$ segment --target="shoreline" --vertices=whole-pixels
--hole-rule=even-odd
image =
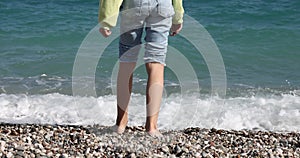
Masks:
[[[169,131],[161,130],[163,138],[154,138],[148,135],[143,127],[127,127],[125,133],[121,135],[111,132],[107,126],[94,125],[90,126],[64,125],[32,124],[16,124],[0,123],[0,156],[13,157],[73,157],[167,157],[178,157],[182,156],[203,157],[274,157],[300,157],[300,133],[294,132],[277,132],[265,131],[243,130],[225,130],[196,128],[189,128],[182,130],[173,130]]]

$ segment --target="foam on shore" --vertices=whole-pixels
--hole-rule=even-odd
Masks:
[[[214,128],[225,129],[233,129],[237,130],[244,129],[256,129],[272,131],[300,131],[300,112],[299,108],[300,102],[300,96],[291,94],[284,94],[280,95],[266,96],[234,97],[230,97],[225,99],[206,97],[200,98],[196,95],[186,95],[188,96],[172,95],[163,98],[159,119],[159,127],[166,130],[171,129],[183,129],[189,127]],[[9,123],[28,123],[59,124],[88,125],[98,124],[108,126],[114,124],[116,113],[116,96],[111,95],[101,96],[97,98],[91,97],[87,97],[71,96],[54,93],[52,94],[39,95],[11,94],[0,94],[0,106],[1,110],[0,117],[0,122]],[[139,126],[144,124],[145,120],[145,95],[134,94],[129,107],[129,126]]]

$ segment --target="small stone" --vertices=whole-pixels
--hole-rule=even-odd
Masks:
[[[67,154],[63,154],[58,157],[60,158],[68,158],[68,155]]]
[[[4,153],[6,142],[4,141],[0,141],[0,151]]]
[[[293,157],[293,154],[289,151],[287,155],[289,157]]]
[[[175,148],[174,151],[175,149],[175,154],[179,154],[182,150],[181,149],[177,144]]]
[[[276,143],[278,140],[274,137],[272,135],[271,139],[272,143]]]
[[[136,158],[136,157],[135,153],[131,153],[130,156],[130,158]]]
[[[41,155],[44,155],[42,156],[46,155],[46,152],[48,152],[44,149],[41,150]]]
[[[23,157],[25,156],[23,152],[22,151],[18,151],[17,150],[16,155]]]
[[[204,151],[201,153],[202,157],[206,157],[208,154]]]
[[[45,133],[45,131],[43,129],[38,131],[40,133],[38,134],[44,135]]]
[[[206,157],[207,158],[214,158],[209,152]]]
[[[155,154],[153,154],[153,157],[161,158],[165,157],[163,155]]]
[[[40,154],[41,152],[41,150],[40,149],[36,149],[34,150],[35,154]]]
[[[51,136],[53,135],[48,134],[46,136],[45,134],[45,138],[48,142],[49,141],[51,140]]]
[[[279,148],[276,148],[276,152],[279,154],[282,154],[283,152],[283,150]]]
[[[85,150],[85,154],[88,154],[90,152],[90,148],[89,147]]]
[[[117,158],[123,158],[123,155],[121,154],[117,154]]]
[[[200,153],[196,153],[195,156],[196,157],[200,157],[202,155]]]
[[[185,147],[183,147],[182,150],[183,152],[188,153],[190,151]]]
[[[171,156],[170,154],[170,158],[176,158],[176,155],[172,154]]]
[[[19,134],[16,130],[12,129],[10,135],[15,136],[19,136]]]
[[[24,151],[24,148],[22,146],[18,146],[14,148],[19,151]]]
[[[294,157],[300,157],[300,154],[299,156],[300,152],[297,153],[297,152],[292,153],[294,154]]]
[[[274,157],[273,153],[271,149],[269,149],[268,152],[268,157],[273,158],[274,158]]]
[[[69,151],[70,156],[71,155],[74,155],[75,154],[74,151]]]
[[[197,149],[200,149],[201,147],[202,146],[198,144],[194,147]]]
[[[163,152],[168,153],[169,152],[169,148],[167,146],[163,146],[162,149]]]
[[[243,136],[247,137],[248,135],[249,137],[249,133],[247,131],[243,130],[242,129]]]
[[[48,158],[49,157],[53,157],[53,151],[52,153],[51,151],[47,153]]]
[[[10,152],[8,152],[6,156],[8,157],[6,158],[12,158],[13,156],[14,155]]]
[[[26,139],[26,143],[31,144],[31,140],[33,140],[29,137],[26,137],[25,141]]]
[[[241,157],[242,156],[246,157],[247,155],[247,153],[241,153]]]
[[[9,134],[10,132],[10,130],[4,129],[2,131],[3,134]]]
[[[41,149],[45,149],[44,148],[42,144],[36,143],[34,146],[37,148]]]

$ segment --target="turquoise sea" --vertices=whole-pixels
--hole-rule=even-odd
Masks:
[[[200,94],[181,94],[181,84],[173,71],[166,67],[164,100],[162,104],[159,124],[161,128],[183,128],[187,126],[211,127],[231,129],[256,128],[266,130],[300,131],[300,7],[300,1],[295,0],[253,1],[229,0],[231,1],[184,0],[185,13],[193,18],[207,30],[214,40],[220,51],[224,62],[227,80],[226,96],[211,96],[211,79],[206,62],[189,41],[180,36],[170,38],[169,45],[180,51],[188,60],[194,68],[201,89]],[[72,72],[76,55],[81,44],[86,36],[98,23],[97,19],[99,2],[94,0],[51,0],[47,1],[21,0],[0,0],[0,122],[25,123],[91,124],[96,123],[106,125],[113,124],[115,116],[116,101],[111,84],[112,69],[118,58],[118,43],[115,39],[105,50],[97,66],[95,78],[97,97],[72,95]],[[138,67],[135,73],[130,125],[140,125],[144,122],[145,104],[145,86],[147,78],[144,67]],[[185,122],[192,122],[188,126]]]

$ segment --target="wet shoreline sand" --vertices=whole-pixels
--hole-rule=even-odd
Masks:
[[[127,127],[125,133],[121,135],[111,132],[109,127],[96,125],[90,126],[62,125],[24,124],[12,124],[0,123],[0,157],[80,157],[209,157],[300,157],[300,132],[276,132],[248,130],[225,130],[196,128],[189,128],[182,130],[166,131],[162,130],[163,138],[154,138],[146,134],[143,127]]]

